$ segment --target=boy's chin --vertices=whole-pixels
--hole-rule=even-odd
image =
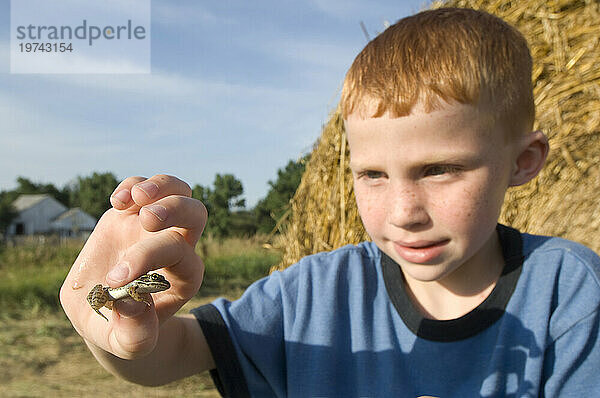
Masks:
[[[404,277],[420,283],[430,283],[443,281],[448,275],[452,273],[453,269],[440,265],[406,264],[401,267]]]

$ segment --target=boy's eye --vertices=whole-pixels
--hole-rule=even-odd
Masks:
[[[457,173],[459,170],[459,168],[455,166],[449,165],[432,165],[426,169],[425,174],[427,176],[435,176],[442,175],[450,173]]]
[[[360,176],[363,176],[369,179],[377,179],[383,177],[383,172],[370,170],[368,170],[360,173]]]

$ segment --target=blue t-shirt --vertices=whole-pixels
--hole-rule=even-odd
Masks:
[[[498,232],[503,249],[505,268],[493,291],[482,304],[461,318],[441,321],[424,318],[412,304],[405,291],[401,268],[370,241],[307,257],[282,272],[276,272],[252,285],[239,300],[232,302],[222,299],[193,310],[208,341],[217,369],[211,372],[216,383],[226,396],[283,397],[415,397],[426,395],[445,397],[600,397],[600,334],[600,259],[591,250],[568,240],[522,234],[513,229],[499,225]]]

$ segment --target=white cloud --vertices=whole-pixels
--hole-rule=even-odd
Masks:
[[[0,115],[3,143],[2,148],[11,152],[25,151],[29,148],[39,146],[48,151],[57,150],[61,151],[72,145],[78,145],[78,143],[89,143],[89,136],[101,136],[103,131],[99,128],[95,129],[93,125],[84,126],[68,117],[48,110],[40,103],[30,103],[25,99],[0,91]]]
[[[67,75],[53,74],[39,75],[39,80],[45,80],[60,84],[64,87],[78,88],[90,91],[106,92],[112,95],[139,97],[143,97],[151,94],[159,96],[168,97],[188,96],[195,93],[195,88],[197,84],[194,79],[185,77],[177,74],[161,71],[154,71],[150,74],[126,75],[121,74],[77,75],[79,74]]]
[[[32,61],[31,57],[17,57],[13,56],[11,60],[11,72],[19,74],[34,74],[38,73],[49,74],[66,74],[70,76],[74,74],[144,74],[150,72],[150,68],[149,61],[146,66],[133,59],[108,59],[100,57],[94,57],[78,53],[68,57],[61,53],[37,56]]]
[[[213,133],[215,128],[219,128],[222,134],[242,126],[250,131],[278,132],[294,121],[298,107],[313,106],[320,96],[315,92],[293,93],[286,87],[278,88],[207,81],[171,73],[161,73],[153,75],[59,75],[47,74],[22,76],[6,75],[3,79],[20,79],[6,86],[23,87],[10,93],[0,90],[0,116],[3,131],[19,133],[10,137],[10,144],[24,151],[27,145],[38,143],[48,148],[58,145],[78,145],[92,137],[104,137],[108,140],[118,140],[119,134],[131,137],[137,135],[146,139],[166,137],[175,132],[180,138]],[[47,101],[55,102],[61,101],[63,111],[57,112],[57,106],[45,106]],[[131,113],[123,113],[118,110],[124,105]],[[55,96],[55,90],[61,90],[60,98]],[[47,141],[51,135],[55,137],[52,141]],[[17,83],[26,81],[27,85]]]
[[[116,141],[107,138],[106,131],[99,126],[83,125],[59,114],[47,111],[39,103],[33,104],[7,92],[0,91],[0,117],[1,122],[0,168],[4,171],[0,177],[0,189],[13,189],[17,176],[25,176],[36,181],[53,183],[63,185],[78,174],[83,174],[89,170],[107,169],[106,154],[117,156],[126,149]]]

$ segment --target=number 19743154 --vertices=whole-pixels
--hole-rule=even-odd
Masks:
[[[62,52],[73,52],[72,43],[40,43],[32,42],[30,43],[19,43],[19,47],[21,52]]]

